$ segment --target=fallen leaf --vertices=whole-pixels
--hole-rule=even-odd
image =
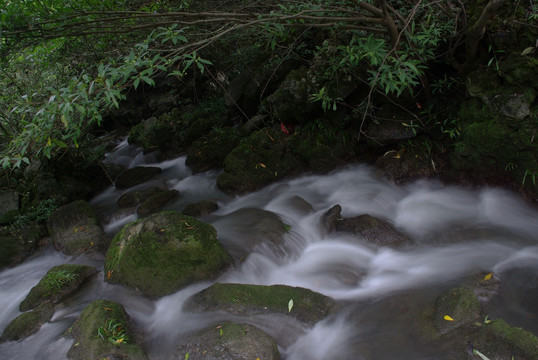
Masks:
[[[288,304],[288,308],[289,312],[290,313],[293,307],[293,301],[291,298]]]
[[[259,165],[260,166],[263,168],[266,168],[266,165],[260,162]]]
[[[491,272],[489,273],[485,276],[483,280],[486,281],[491,279],[493,275]]]
[[[444,320],[449,321],[453,321],[455,320],[448,315],[446,315],[442,318],[444,318]]]

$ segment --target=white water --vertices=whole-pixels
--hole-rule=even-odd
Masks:
[[[420,181],[404,186],[397,186],[385,180],[368,166],[349,167],[324,176],[308,176],[272,185],[253,194],[231,198],[220,192],[215,185],[217,172],[192,175],[186,166],[184,157],[158,164],[126,144],[122,144],[108,158],[131,167],[139,165],[163,167],[163,174],[151,184],[180,190],[182,198],[166,208],[181,210],[187,203],[208,199],[217,200],[221,207],[217,212],[202,219],[214,225],[223,244],[243,259],[218,281],[257,284],[284,284],[305,287],[332,297],[342,304],[342,311],[309,329],[289,319],[250,317],[233,320],[249,322],[261,328],[277,340],[283,357],[287,359],[450,359],[442,352],[416,345],[409,328],[425,308],[434,304],[437,296],[465,277],[484,271],[493,271],[501,280],[506,272],[517,267],[538,268],[538,211],[511,193],[500,189],[467,190],[430,181]],[[186,334],[231,317],[224,314],[192,314],[182,311],[181,306],[189,296],[210,285],[206,283],[197,284],[153,302],[147,300],[122,287],[106,284],[102,280],[102,259],[70,258],[48,249],[19,266],[0,272],[0,332],[18,313],[18,305],[49,268],[60,263],[94,264],[101,273],[74,298],[58,308],[51,322],[23,342],[10,342],[0,345],[0,359],[63,359],[72,342],[60,336],[88,303],[100,297],[122,302],[146,340],[145,346],[151,359],[170,359],[174,353],[174,345]],[[344,218],[366,213],[389,221],[412,238],[412,244],[396,249],[375,247],[347,234],[326,234],[320,223],[321,216],[335,204],[341,205]],[[536,332],[538,314],[516,302],[506,303],[515,294],[506,294],[486,309],[491,318],[500,313],[509,322]],[[115,205],[119,193],[110,188],[91,202],[110,221],[103,227],[111,235],[125,223],[137,218],[136,213],[121,211]],[[280,235],[275,219],[280,219],[290,227],[282,242],[274,242]]]

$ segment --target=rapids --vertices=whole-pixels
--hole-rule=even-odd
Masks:
[[[284,359],[450,359],[443,349],[429,348],[419,343],[409,330],[435,302],[435,298],[465,277],[489,270],[502,280],[511,271],[525,269],[538,279],[538,211],[511,192],[496,188],[473,190],[444,185],[434,180],[420,181],[398,186],[386,180],[371,167],[360,165],[345,167],[326,175],[308,175],[274,184],[254,193],[230,198],[216,187],[217,171],[193,175],[185,164],[185,156],[159,163],[124,141],[107,156],[107,161],[130,167],[142,165],[162,167],[163,173],[151,185],[179,190],[182,197],[166,208],[181,211],[186,204],[207,199],[216,200],[221,207],[216,212],[200,219],[215,226],[222,244],[242,260],[217,281],[256,284],[285,284],[308,288],[334,298],[341,304],[341,311],[311,328],[283,318],[249,317],[238,319],[256,325],[276,339]],[[44,249],[20,265],[0,271],[0,332],[19,314],[18,305],[50,267],[63,263],[91,264],[101,272],[75,296],[57,307],[54,317],[35,334],[20,342],[8,342],[0,345],[0,359],[64,359],[72,341],[61,336],[87,304],[96,299],[105,298],[122,303],[145,339],[145,347],[151,359],[184,358],[174,353],[174,344],[184,335],[232,317],[220,314],[190,314],[182,310],[182,304],[189,296],[212,284],[199,283],[155,301],[150,301],[121,286],[108,284],[103,281],[103,258],[67,257],[49,247]],[[349,235],[326,233],[321,225],[321,217],[331,206],[341,204],[343,218],[366,213],[389,221],[413,240],[411,244],[397,248],[377,248]],[[526,301],[526,284],[515,283],[505,288],[484,308],[490,318],[502,317],[511,324],[538,333],[538,308],[535,301]],[[103,228],[111,236],[125,224],[136,219],[138,215],[120,210],[115,203],[121,194],[111,186],[91,201],[103,220]],[[289,229],[280,243],[272,241],[276,235],[275,218],[280,219]],[[534,283],[534,296],[538,286]]]

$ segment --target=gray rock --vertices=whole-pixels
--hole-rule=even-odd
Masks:
[[[68,255],[76,255],[88,251],[105,251],[109,241],[98,221],[90,205],[85,201],[79,200],[56,209],[49,218],[47,222],[47,226],[55,247],[61,251]]]

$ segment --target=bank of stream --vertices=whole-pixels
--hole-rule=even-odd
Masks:
[[[124,141],[107,156],[107,161],[128,166],[159,166],[163,174],[138,187],[154,186],[179,190],[181,197],[165,208],[181,211],[187,204],[204,200],[216,201],[220,209],[199,219],[216,227],[219,242],[240,261],[219,278],[218,282],[270,285],[281,284],[307,288],[336,299],[339,311],[311,327],[283,317],[236,315],[221,313],[192,313],[181,309],[187,298],[212,284],[212,282],[197,283],[153,302],[124,287],[104,282],[103,266],[104,258],[87,256],[69,257],[47,247],[23,263],[0,273],[0,332],[20,313],[18,307],[29,291],[52,266],[65,263],[93,265],[100,271],[83,289],[57,307],[53,318],[36,333],[19,342],[12,341],[0,344],[0,359],[64,359],[74,341],[61,336],[73,323],[85,306],[97,299],[110,299],[123,304],[143,338],[143,345],[150,359],[184,358],[184,354],[177,354],[177,343],[192,332],[230,320],[252,323],[277,340],[281,356],[286,359],[454,359],[454,350],[449,343],[424,341],[428,338],[426,320],[440,295],[472,276],[492,272],[501,284],[500,291],[482,304],[482,314],[490,319],[501,318],[510,324],[538,334],[538,221],[538,211],[514,193],[500,188],[485,188],[474,190],[444,185],[434,180],[423,180],[396,186],[368,165],[345,166],[326,175],[307,175],[276,183],[250,194],[232,197],[220,191],[216,185],[217,170],[192,175],[183,157],[161,162]],[[337,203],[342,207],[342,216],[347,218],[365,214],[388,221],[411,240],[399,247],[379,247],[345,232],[328,232],[322,223],[324,214]],[[116,203],[121,193],[112,186],[90,201],[103,221],[103,228],[111,237],[125,224],[137,219],[137,213],[118,208]],[[278,242],[275,217],[285,224],[287,230]]]

